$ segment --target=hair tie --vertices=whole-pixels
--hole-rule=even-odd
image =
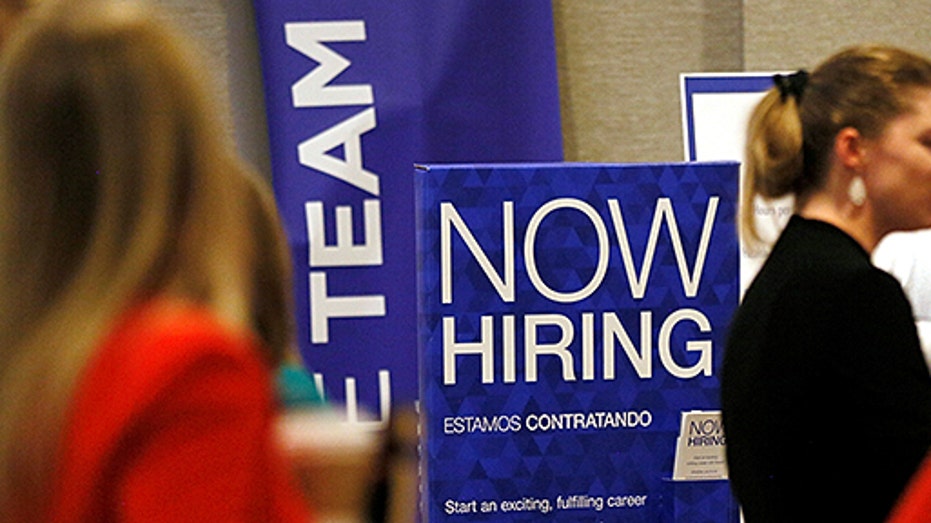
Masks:
[[[781,96],[781,100],[785,102],[787,98],[791,96],[795,98],[797,103],[801,102],[802,95],[807,83],[809,74],[806,70],[801,69],[796,72],[788,75],[777,74],[773,76],[774,83],[779,90]]]

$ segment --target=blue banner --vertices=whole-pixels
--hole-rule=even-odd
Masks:
[[[719,421],[719,379],[727,328],[739,299],[738,250],[735,217],[738,189],[737,162],[625,165],[557,164],[517,165],[429,165],[418,170],[418,248],[420,259],[421,398],[425,516],[428,521],[735,521],[738,513],[729,491],[723,459],[724,436]]]
[[[322,376],[323,385],[330,397],[346,401],[351,415],[358,404],[384,419],[392,403],[416,400],[416,279],[413,165],[421,162],[556,161],[563,159],[551,4],[550,0],[446,0],[344,1],[254,0],[265,85],[274,185],[295,261],[297,310],[301,350],[307,364]]]

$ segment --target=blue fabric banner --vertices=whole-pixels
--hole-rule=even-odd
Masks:
[[[425,518],[430,522],[515,521],[735,522],[738,512],[728,487],[720,419],[719,377],[728,325],[739,299],[738,250],[735,216],[738,191],[737,162],[628,165],[555,164],[545,165],[429,165],[417,172],[422,354],[421,420]]]
[[[552,13],[550,0],[411,0],[379,1],[254,0],[265,85],[274,186],[295,259],[295,286],[301,351],[309,367],[321,374],[329,397],[346,401],[351,412],[357,404],[384,418],[392,403],[416,400],[416,279],[413,164],[426,162],[561,161],[562,150]]]

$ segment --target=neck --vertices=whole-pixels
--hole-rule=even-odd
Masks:
[[[871,225],[869,206],[869,201],[861,206],[856,206],[848,200],[845,194],[840,197],[835,197],[826,192],[819,192],[812,195],[798,208],[798,214],[804,218],[822,221],[830,224],[845,232],[861,245],[867,252],[871,254],[881,238]]]

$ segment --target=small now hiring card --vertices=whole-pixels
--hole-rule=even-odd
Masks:
[[[728,478],[725,455],[725,436],[722,425],[721,411],[688,411],[682,413],[679,437],[677,439],[676,451],[673,472],[673,480],[724,480]]]

